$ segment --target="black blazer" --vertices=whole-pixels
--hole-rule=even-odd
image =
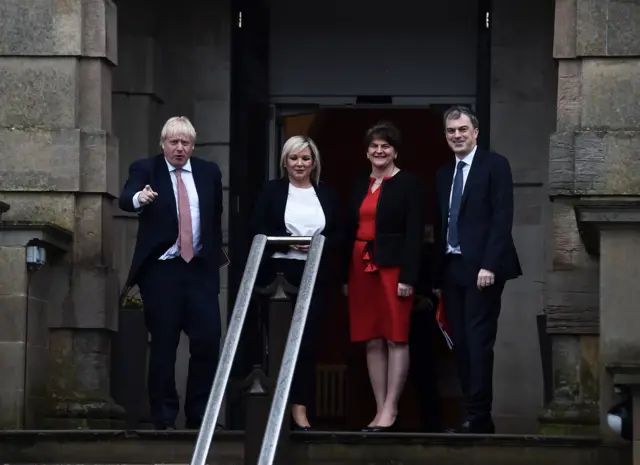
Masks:
[[[423,209],[424,195],[421,180],[414,174],[402,170],[395,175],[382,183],[376,214],[376,233],[374,243],[373,262],[380,267],[401,267],[399,282],[414,286],[418,283],[424,232],[424,220]],[[363,177],[355,182],[348,200],[345,222],[345,247],[343,252],[342,281],[347,282],[353,248],[359,224],[360,208],[370,186],[370,177]]]
[[[268,236],[286,236],[290,235],[285,226],[285,212],[288,196],[289,182],[286,177],[269,181],[264,185],[256,203],[251,220],[252,236],[258,234],[264,234]],[[319,274],[325,276],[328,271],[326,256],[331,250],[335,250],[341,242],[342,233],[340,224],[339,205],[336,193],[323,182],[313,185],[325,216],[325,227],[322,233],[326,239]],[[264,260],[277,251],[287,252],[288,246],[279,246],[269,245],[263,256]]]
[[[144,188],[147,184],[158,193],[157,199],[152,203],[143,207],[139,214],[139,224],[135,249],[127,282],[128,287],[138,283],[141,274],[150,262],[157,259],[176,242],[178,235],[178,222],[175,197],[169,171],[164,156],[161,154],[154,157],[138,160],[130,165],[128,178],[119,199],[119,207],[125,211],[134,212],[133,195]],[[199,198],[201,234],[200,238],[202,247],[199,256],[203,258],[207,272],[211,273],[215,286],[219,292],[219,269],[222,243],[221,220],[223,208],[221,172],[215,163],[191,157],[192,172]]]
[[[467,261],[477,274],[481,268],[494,272],[497,280],[506,281],[520,276],[522,272],[519,260],[512,237],[512,230],[514,209],[512,173],[508,160],[501,155],[478,148],[474,157],[463,193],[458,221],[458,233],[463,259]],[[449,200],[455,168],[455,162],[452,158],[451,162],[439,168],[436,179],[437,195],[436,222],[434,232],[436,248],[435,273],[436,287],[442,288],[448,222]]]

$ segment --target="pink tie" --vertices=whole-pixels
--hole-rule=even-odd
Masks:
[[[194,257],[193,243],[192,220],[190,210],[188,192],[181,176],[181,169],[176,169],[176,173],[178,189],[179,230],[179,244],[182,258],[188,263]]]

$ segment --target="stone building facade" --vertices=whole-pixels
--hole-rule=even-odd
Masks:
[[[10,381],[0,385],[0,426],[5,428],[68,427],[119,427],[125,414],[115,401],[110,365],[122,318],[117,299],[127,270],[135,238],[136,218],[118,210],[115,201],[131,160],[156,153],[160,127],[169,116],[189,115],[198,130],[197,155],[218,162],[224,175],[226,210],[223,223],[226,241],[236,200],[231,184],[234,149],[231,142],[233,83],[232,31],[243,26],[240,13],[247,2],[185,0],[179,8],[169,1],[55,0],[0,0],[0,199],[10,206],[1,216],[0,235],[0,369]],[[633,229],[635,206],[640,195],[640,4],[621,0],[493,0],[487,20],[490,36],[489,124],[491,148],[506,155],[513,166],[516,204],[514,235],[526,275],[506,287],[496,352],[495,410],[499,430],[507,432],[598,430],[602,411],[612,402],[610,365],[638,361],[638,319],[633,319],[640,235]],[[25,245],[34,238],[47,249],[47,263],[37,271],[27,269]],[[184,380],[188,354],[182,345],[177,377]],[[225,285],[219,299],[225,313],[229,299]]]

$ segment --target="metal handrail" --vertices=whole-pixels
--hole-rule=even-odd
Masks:
[[[263,254],[267,244],[292,245],[302,245],[311,244],[301,282],[300,295],[306,296],[302,300],[298,298],[283,360],[288,360],[293,356],[297,359],[300,344],[299,340],[294,342],[295,347],[289,348],[293,331],[300,338],[304,328],[323,247],[325,238],[321,235],[310,237],[274,236],[256,235],[253,240],[227,332],[209,397],[190,465],[205,465],[215,430],[216,425],[246,316]],[[290,369],[283,362],[264,440],[271,436],[272,418],[275,414],[277,423],[281,425],[294,367]],[[274,406],[279,397],[278,393],[284,392],[286,387],[286,395],[283,402],[276,403],[281,412],[274,411]],[[272,464],[278,437],[275,444],[267,448],[269,459]],[[287,382],[287,386],[281,386],[283,382]]]
[[[287,407],[288,398],[305,326],[322,255],[325,239],[323,235],[315,235],[312,240],[301,281],[283,357],[280,367],[278,378],[258,460],[258,465],[272,465],[274,460],[285,411]]]

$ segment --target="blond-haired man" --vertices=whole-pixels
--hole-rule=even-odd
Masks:
[[[173,117],[168,120],[162,129],[160,143],[163,153],[153,157],[138,160],[131,164],[128,178],[118,202],[122,210],[139,213],[139,224],[136,245],[127,284],[139,286],[144,308],[146,324],[151,336],[148,382],[151,412],[155,428],[161,430],[175,428],[175,420],[179,410],[179,403],[175,385],[175,370],[176,352],[182,330],[189,336],[190,360],[185,404],[186,428],[199,428],[218,361],[220,331],[220,316],[218,300],[221,239],[222,192],[221,173],[216,164],[192,156],[196,139],[196,131],[187,117]]]

